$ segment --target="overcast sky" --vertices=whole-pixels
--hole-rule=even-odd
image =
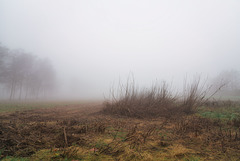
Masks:
[[[112,84],[118,82],[119,78],[124,79],[128,76],[130,72],[134,74],[136,82],[141,85],[148,85],[155,80],[164,80],[176,82],[184,78],[185,74],[192,75],[198,73],[211,77],[217,75],[220,71],[233,69],[240,70],[240,0],[234,0],[122,0],[4,0],[0,0],[0,42],[4,45],[12,49],[21,48],[40,57],[46,57],[50,59],[54,65],[60,79],[60,86],[68,91],[66,94],[80,91],[78,95],[82,97],[93,96],[101,96],[108,91]]]

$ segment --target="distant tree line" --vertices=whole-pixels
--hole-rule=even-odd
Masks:
[[[227,71],[222,71],[218,76],[214,78],[214,83],[218,85],[219,84],[225,84],[224,88],[223,89],[223,90],[234,91],[239,91],[240,89],[240,72],[236,70],[225,70]]]
[[[12,50],[0,44],[0,98],[7,98],[10,100],[21,100],[36,99],[46,97],[50,91],[54,89],[56,78],[54,69],[50,61],[46,59],[42,59],[35,56],[31,54],[27,53],[23,50],[19,49],[20,50]]]

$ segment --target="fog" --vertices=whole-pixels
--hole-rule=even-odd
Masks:
[[[109,89],[120,81],[124,82],[132,73],[136,82],[141,86],[150,86],[152,82],[165,80],[177,88],[182,84],[185,77],[199,74],[206,78],[211,79],[217,76],[221,71],[228,70],[240,71],[240,0],[186,0],[182,1],[174,0],[153,0],[149,1],[137,0],[123,0],[119,1],[105,0],[89,0],[85,1],[73,0],[6,0],[0,0],[0,43],[11,49],[20,49],[44,59],[50,60],[56,72],[57,80],[57,89],[54,94],[54,98],[79,99],[100,99],[108,96]]]

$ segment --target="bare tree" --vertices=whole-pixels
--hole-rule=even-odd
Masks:
[[[31,94],[35,96],[35,98],[38,98],[40,96],[46,96],[47,93],[54,89],[56,79],[55,78],[55,72],[53,67],[50,61],[46,59],[37,59],[37,60],[34,65],[33,70],[31,74],[31,76],[28,80],[28,84],[30,85],[30,90]]]
[[[226,85],[222,88],[222,93],[238,95],[240,94],[240,72],[236,70],[230,70],[228,71],[222,71],[218,76],[213,79],[213,85],[217,88],[219,85],[224,84]]]
[[[5,47],[0,44],[0,93],[2,97],[4,95],[3,92],[4,85],[3,85],[5,81],[5,77],[4,77],[6,73],[6,64],[8,56],[9,49]]]
[[[55,76],[55,72],[53,67],[50,61],[46,59],[41,59],[37,57],[22,50],[10,50],[0,45],[0,87],[4,87],[4,88],[8,89],[9,96],[9,100],[19,99],[18,100],[33,98],[36,98],[44,96],[50,91],[54,89],[55,81],[56,81]]]
[[[18,91],[19,93],[19,99],[21,99],[23,82],[24,82],[27,74],[31,69],[31,65],[33,60],[33,56],[29,54],[27,54],[22,50],[16,50],[11,52],[11,57],[9,65],[8,64],[5,76],[6,82],[8,86],[10,89],[10,95],[9,99],[12,100],[15,96]]]

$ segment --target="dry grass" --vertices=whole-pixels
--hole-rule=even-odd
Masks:
[[[104,105],[105,107],[103,110],[104,113],[120,115],[132,117],[144,118],[145,117],[156,117],[168,114],[170,114],[173,109],[175,108],[175,104],[176,96],[175,96],[171,93],[167,84],[166,83],[162,83],[159,88],[159,86],[157,85],[153,85],[151,89],[138,89],[135,84],[131,83],[132,84],[128,84],[125,86],[121,86],[119,97],[117,99],[114,95],[114,93],[111,101],[106,101]]]
[[[216,120],[212,120],[208,118],[203,118],[192,115],[184,115],[170,118],[140,119],[128,117],[114,117],[111,115],[103,115],[94,112],[100,111],[101,107],[81,106],[62,108],[41,109],[23,112],[17,112],[10,114],[3,113],[0,117],[1,126],[0,131],[0,137],[2,153],[2,157],[10,156],[25,157],[29,157],[29,160],[66,160],[66,158],[70,160],[195,160],[235,160],[240,157],[240,137],[238,129],[231,123],[226,123]]]
[[[185,84],[184,89],[181,95],[174,94],[173,91],[166,82],[161,83],[160,85],[158,84],[153,85],[150,89],[146,88],[138,89],[134,82],[129,83],[128,81],[126,85],[119,85],[119,89],[116,95],[114,91],[112,93],[112,99],[105,101],[104,106],[103,113],[109,114],[120,115],[130,117],[142,118],[163,117],[169,117],[173,115],[184,114],[191,114],[196,112],[197,107],[207,100],[206,97],[207,94],[210,89],[204,85],[206,84],[200,85],[200,77],[189,84]]]

